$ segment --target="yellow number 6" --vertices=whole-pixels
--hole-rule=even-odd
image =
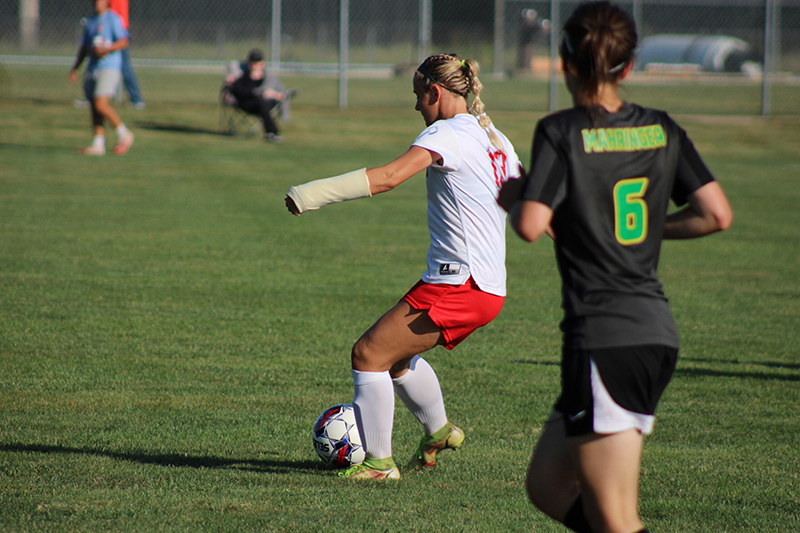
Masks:
[[[621,180],[614,186],[615,232],[617,241],[624,246],[628,246],[641,243],[646,239],[648,228],[648,206],[643,198],[649,183],[648,177],[641,177]]]

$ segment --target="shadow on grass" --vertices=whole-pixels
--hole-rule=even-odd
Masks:
[[[800,363],[776,362],[758,362],[744,361],[737,359],[712,359],[681,357],[679,360],[697,363],[722,364],[739,365],[751,365],[777,369],[796,370],[800,370]]]
[[[540,366],[560,366],[560,362],[552,361],[546,361],[530,360],[518,359],[516,360],[511,360],[510,363],[513,364],[520,364]]]
[[[323,474],[332,470],[319,461],[285,461],[223,458],[210,456],[198,456],[174,454],[152,454],[144,452],[117,452],[91,448],[79,448],[55,445],[21,444],[10,443],[0,445],[0,452],[23,452],[49,454],[65,454],[88,455],[107,457],[118,460],[169,467],[221,469],[230,469],[274,473],[290,473],[305,472],[311,474]]]
[[[768,372],[739,372],[727,370],[715,370],[708,368],[678,368],[674,373],[691,377],[698,377],[707,376],[725,378],[760,379],[767,381],[800,381],[800,374],[775,374]],[[777,368],[793,370],[797,369],[797,365],[790,364],[776,363],[772,364],[756,363],[770,368]]]
[[[727,377],[794,382],[800,381],[800,374],[772,373],[764,371],[760,372],[746,371],[733,371],[704,368],[677,368],[676,374],[693,377],[709,376],[716,377]],[[780,370],[795,371],[800,370],[800,364],[794,363],[772,362],[751,362],[735,360],[720,360],[689,358],[679,357],[679,364],[685,362],[707,364],[748,365]],[[510,361],[512,364],[542,366],[560,366],[560,362],[517,359]]]
[[[136,127],[149,130],[171,132],[194,134],[199,134],[223,136],[230,137],[230,133],[221,131],[215,128],[209,128],[177,124],[148,121],[142,121],[138,120],[134,122]]]
[[[19,98],[18,100],[22,102],[26,102],[33,105],[37,106],[54,105],[62,105],[62,102],[59,101],[49,100],[41,98],[35,98]]]

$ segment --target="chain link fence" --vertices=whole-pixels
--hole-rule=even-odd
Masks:
[[[248,0],[130,0],[131,50],[136,68],[191,68],[221,71],[225,61],[242,58],[250,47],[263,48],[272,68],[286,74],[362,77],[389,77],[406,74],[430,52],[454,52],[480,61],[483,73],[501,79],[526,77],[551,78],[557,83],[557,59],[553,47],[559,35],[553,33],[579,3],[575,0],[277,0],[255,2]],[[665,77],[689,84],[724,77],[725,83],[762,86],[762,112],[769,112],[773,88],[800,85],[800,0],[619,0],[635,19],[642,39],[637,77],[651,81]],[[74,56],[82,32],[81,19],[92,14],[92,1],[65,2],[61,0],[0,0],[0,63],[51,62],[69,63]],[[557,105],[557,91],[551,91],[550,109]],[[347,104],[345,81],[339,86],[345,93],[339,104]]]

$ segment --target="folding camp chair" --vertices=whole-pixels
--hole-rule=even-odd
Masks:
[[[260,120],[258,116],[247,113],[238,107],[236,99],[230,91],[230,86],[242,74],[241,63],[233,61],[226,64],[226,74],[220,89],[219,98],[220,107],[219,120],[219,129],[221,133],[229,135],[236,135],[240,129],[245,129],[247,135],[257,135],[259,127]]]
[[[235,136],[239,130],[247,126],[246,135],[257,135],[259,131],[259,117],[245,112],[238,107],[236,99],[230,91],[230,86],[243,72],[243,64],[237,61],[231,61],[226,64],[226,73],[220,91],[220,132]],[[288,91],[278,77],[267,71],[265,75],[264,86],[287,95],[273,110],[273,118],[278,119],[282,122],[288,122],[290,118],[290,101],[297,91],[293,89]]]

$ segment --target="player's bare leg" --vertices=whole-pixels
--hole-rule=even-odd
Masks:
[[[93,112],[100,116],[101,120],[106,119],[114,126],[117,132],[118,141],[114,149],[115,155],[121,155],[127,152],[133,144],[134,136],[125,126],[117,113],[112,106],[109,96],[99,96],[94,99],[93,104]]]
[[[533,504],[548,516],[562,523],[569,521],[568,515],[582,523],[592,524],[592,531],[607,533],[629,533],[645,529],[638,515],[638,485],[643,438],[637,429],[611,435],[590,435],[583,437],[567,438],[564,429],[563,419],[555,413],[546,425],[539,440],[527,474],[526,485],[529,497]],[[573,505],[583,506],[580,510],[572,509]]]
[[[638,510],[639,477],[644,438],[637,429],[632,429],[611,435],[595,435],[567,439],[569,448],[579,466],[582,495],[586,516],[594,531],[606,533],[629,533],[643,530],[644,526],[639,517]]]
[[[406,301],[402,300],[380,318],[355,344],[351,353],[355,390],[354,403],[367,457],[364,463],[350,468],[342,476],[357,479],[399,479],[399,473],[392,457],[391,439],[392,435],[395,393],[392,379],[406,374],[411,360],[419,353],[426,351],[444,342],[444,336],[425,311],[414,310]]]
[[[536,507],[552,518],[563,523],[565,516],[580,494],[577,471],[567,447],[566,436],[563,419],[559,413],[553,412],[543,428],[528,469],[526,480],[526,487],[529,498]]]
[[[404,375],[412,358],[418,354],[429,350],[440,344],[444,344],[444,337],[439,328],[428,315],[426,310],[417,310],[410,306],[405,300],[401,300],[362,335],[353,348],[351,357],[353,369],[372,372],[390,371],[391,377],[395,378]]]
[[[97,98],[91,102],[91,108],[90,113],[92,124],[93,139],[92,143],[89,147],[79,150],[79,154],[83,155],[100,156],[105,155],[105,150],[104,123],[105,119],[104,115],[100,113],[96,105]]]
[[[110,104],[110,96],[99,96],[95,97],[92,105],[94,113],[98,114],[109,121],[116,129],[122,122],[119,116]]]

